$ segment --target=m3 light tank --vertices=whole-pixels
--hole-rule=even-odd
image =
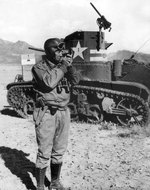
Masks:
[[[100,14],[91,2],[92,6],[99,15],[100,17],[96,20],[99,27],[99,31],[77,31],[65,37],[64,39],[66,50],[73,50],[73,66],[82,74],[82,78],[79,84],[73,87],[69,105],[71,112],[71,118],[74,120],[84,120],[85,122],[98,123],[102,122],[107,117],[107,119],[115,119],[122,125],[128,125],[136,123],[142,126],[149,123],[150,97],[150,84],[149,80],[150,76],[150,67],[147,65],[138,63],[132,59],[122,61],[120,60],[116,60],[108,61],[107,56],[107,50],[112,44],[105,41],[104,30],[111,29],[111,23],[107,21],[105,17]],[[13,82],[15,83],[8,84],[7,89],[8,90],[7,97],[9,103],[20,115],[25,117],[33,111],[36,94],[33,89],[32,81],[24,82],[26,81]],[[44,50],[36,49],[35,50],[43,51]]]

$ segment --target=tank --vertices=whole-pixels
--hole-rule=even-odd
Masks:
[[[150,76],[150,66],[147,64],[141,64],[137,61],[133,59],[125,60],[109,60],[107,54],[107,49],[113,44],[105,42],[105,35],[104,30],[111,29],[111,23],[106,20],[105,17],[100,14],[94,6],[93,8],[98,12],[100,17],[97,20],[99,31],[77,31],[70,34],[64,38],[66,50],[73,50],[73,66],[82,74],[82,78],[79,84],[73,87],[70,100],[69,107],[71,111],[71,120],[89,122],[97,124],[105,120],[112,120],[125,126],[133,124],[138,124],[143,126],[149,123],[150,99],[150,84],[149,80]],[[8,102],[22,117],[26,117],[32,113],[34,108],[34,103],[36,98],[36,94],[33,89],[32,81],[18,80],[6,86],[8,91],[7,96]]]
[[[82,79],[78,85],[74,87],[71,98],[70,108],[72,117],[76,120],[84,119],[85,121],[95,123],[99,123],[105,119],[116,121],[123,125],[130,125],[135,123],[137,124],[144,125],[149,122],[150,91],[150,85],[149,81],[150,73],[150,68],[147,64],[139,63],[135,59],[123,60],[116,60],[108,61],[107,52],[107,46],[111,44],[104,41],[104,46],[102,50],[101,44],[98,40],[101,36],[97,37],[102,33],[93,31],[78,31],[69,35],[65,38],[66,48],[72,48],[74,52],[74,60],[73,64],[82,75]]]

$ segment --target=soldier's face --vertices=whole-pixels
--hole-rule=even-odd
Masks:
[[[63,51],[55,48],[53,50],[54,54],[54,58],[58,63],[61,59],[63,54]]]

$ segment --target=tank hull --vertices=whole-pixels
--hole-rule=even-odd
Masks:
[[[78,85],[74,86],[72,90],[70,102],[68,106],[70,107],[72,120],[81,120],[86,122],[99,123],[106,119],[104,118],[109,115],[109,118],[113,118],[122,125],[129,125],[135,123],[142,125],[149,124],[150,96],[150,87],[148,79],[150,76],[149,67],[141,66],[136,67],[132,72],[125,76],[114,81],[111,80],[110,63],[105,65],[104,69],[107,74],[107,76],[103,73],[105,76],[105,78],[98,74],[102,68],[102,64],[97,65],[93,70],[91,66],[87,67],[88,72],[83,72],[82,79]],[[8,102],[18,113],[20,115],[25,118],[33,113],[34,106],[36,99],[36,92],[34,91],[32,81],[23,81],[21,82],[17,82],[11,83],[7,85],[7,91],[8,89],[7,98]],[[78,66],[77,70],[82,70],[84,66]],[[110,72],[106,72],[107,70]]]

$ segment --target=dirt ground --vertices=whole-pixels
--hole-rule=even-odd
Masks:
[[[64,157],[64,162],[61,174],[61,181],[67,186],[71,186],[72,190],[146,190],[150,190],[150,138],[148,132],[149,127],[146,131],[138,126],[134,126],[129,129],[119,127],[110,123],[104,123],[101,125],[93,125],[87,124],[71,123],[68,149]],[[32,117],[28,119],[23,119],[17,116],[13,110],[9,108],[6,97],[7,93],[6,86],[9,82],[13,82],[16,74],[21,73],[21,67],[19,66],[0,65],[0,111],[1,109],[0,118],[0,190],[36,190],[35,169],[35,164],[37,148],[35,137],[34,122],[33,124]],[[49,170],[47,170],[47,177],[45,181],[46,190],[50,179]]]

